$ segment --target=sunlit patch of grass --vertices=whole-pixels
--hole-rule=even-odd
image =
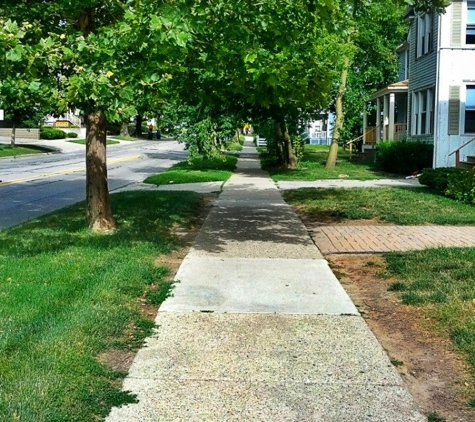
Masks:
[[[299,211],[312,216],[321,216],[332,218],[336,221],[368,219],[375,219],[386,222],[404,225],[433,224],[455,224],[460,225],[475,224],[475,207],[467,204],[462,204],[436,194],[424,188],[405,188],[390,187],[386,188],[369,188],[301,189],[283,192],[284,198],[289,204],[298,207]]]
[[[85,228],[84,204],[75,206],[0,233],[0,420],[17,420],[36,422],[65,421],[88,421],[103,419],[112,406],[136,401],[135,397],[118,389],[118,382],[125,374],[111,369],[98,361],[97,355],[110,349],[136,350],[154,327],[154,322],[143,317],[139,310],[139,303],[144,301],[157,305],[167,296],[171,284],[166,279],[167,269],[153,265],[157,255],[165,254],[181,246],[181,241],[173,234],[177,223],[186,228],[191,225],[201,206],[201,196],[192,193],[158,192],[125,192],[112,196],[112,204],[118,224],[118,230],[108,235],[93,234]]]
[[[221,157],[213,159],[196,158],[190,161],[184,161],[176,164],[166,171],[146,178],[144,182],[158,185],[174,183],[174,184],[219,181],[226,181],[232,174],[236,167],[237,157],[223,154]]]

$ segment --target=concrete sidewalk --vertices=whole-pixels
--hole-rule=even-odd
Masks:
[[[176,276],[177,282],[173,295],[162,306],[156,320],[158,329],[138,353],[123,387],[137,395],[139,403],[112,409],[107,422],[130,421],[265,421],[272,422],[295,421],[348,422],[365,421],[406,422],[427,420],[417,410],[395,369],[312,241],[302,223],[282,198],[276,186],[260,168],[255,149],[247,142],[236,172],[224,186],[222,193],[209,214],[190,252],[183,262]]]

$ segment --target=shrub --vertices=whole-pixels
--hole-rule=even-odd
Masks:
[[[470,170],[465,170],[454,172],[448,176],[448,185],[446,191],[446,195],[453,198],[458,201],[473,205],[475,205],[475,168]]]
[[[433,158],[433,145],[425,142],[417,141],[385,141],[378,143],[376,150],[375,164],[377,168],[384,171],[397,174],[411,174],[415,172],[419,172],[424,168],[431,167]]]
[[[455,173],[466,172],[466,170],[458,168],[452,167],[446,167],[442,168],[435,168],[437,169],[427,168],[423,169],[422,175],[419,178],[419,182],[424,185],[431,189],[435,190],[445,195],[448,186],[449,180],[449,176]]]
[[[69,128],[79,128],[79,125],[73,124],[69,126],[71,127]]]
[[[74,132],[69,132],[67,133],[66,134],[67,138],[77,138],[78,136],[78,134]]]
[[[65,139],[66,137],[66,133],[62,130],[54,128],[45,127],[40,130],[40,138],[43,139],[53,140],[56,139]]]

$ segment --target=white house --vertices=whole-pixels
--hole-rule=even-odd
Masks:
[[[423,140],[434,144],[434,167],[456,166],[459,162],[475,160],[475,1],[455,0],[446,10],[445,14],[432,13],[421,15],[415,14],[411,8],[407,10],[406,18],[410,24],[406,43],[397,49],[400,59],[399,82],[389,86],[373,95],[370,100],[374,106],[374,112],[364,117],[364,144],[371,144],[382,139],[398,140],[404,137]]]

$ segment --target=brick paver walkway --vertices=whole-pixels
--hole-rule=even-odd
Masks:
[[[310,229],[309,233],[322,254],[371,253],[382,253],[392,251],[399,251],[418,250],[436,247],[475,247],[475,226],[437,226],[433,225],[423,226],[398,226],[394,225],[364,226],[326,226]]]

